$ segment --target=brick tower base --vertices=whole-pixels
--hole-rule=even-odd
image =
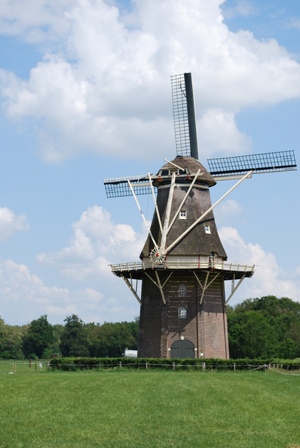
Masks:
[[[193,273],[189,272],[174,272],[171,278],[166,284],[164,290],[165,304],[155,283],[145,276],[143,282],[142,299],[140,317],[140,328],[138,356],[164,358],[178,357],[215,358],[228,359],[229,357],[226,309],[224,301],[224,280],[219,276],[206,290],[202,298],[202,290]],[[161,284],[167,278],[167,274],[161,274]],[[198,273],[198,277],[204,279],[205,273]]]

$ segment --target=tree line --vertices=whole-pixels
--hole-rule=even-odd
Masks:
[[[65,357],[74,356],[99,357],[120,357],[124,352],[125,348],[137,349],[139,323],[137,319],[132,322],[108,323],[101,324],[85,323],[77,316],[73,314],[64,320],[65,324],[50,325],[46,314],[24,326],[8,326],[0,317],[0,358],[24,359],[49,358],[55,354],[59,354]],[[274,296],[266,296],[261,298],[249,299],[233,307],[228,306],[227,311],[230,355],[232,359],[241,358],[267,358],[274,357],[290,359],[300,358],[300,304],[287,298],[278,298]]]
[[[6,325],[0,317],[0,358],[9,359],[32,359],[43,358],[47,359],[57,354],[66,357],[72,356],[103,357],[120,357],[124,352],[125,348],[137,349],[138,337],[138,320],[131,322],[109,323],[100,324],[90,323],[86,324],[75,314],[64,319],[65,325],[58,324],[54,325],[49,324],[46,314],[33,321],[28,325],[20,326],[14,326]]]

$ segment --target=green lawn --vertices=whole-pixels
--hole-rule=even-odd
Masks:
[[[16,374],[8,374],[1,370],[0,381],[1,404],[0,409],[0,448],[39,447],[47,448],[58,447],[141,447],[145,448],[164,447],[190,448],[195,447],[245,447],[300,448],[300,376],[279,375],[273,372],[230,372],[226,373],[206,372],[129,371],[71,372],[48,372],[26,367],[18,368]]]

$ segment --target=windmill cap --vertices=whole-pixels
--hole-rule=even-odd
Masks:
[[[216,185],[216,181],[203,165],[196,159],[192,157],[188,156],[178,156],[171,161],[166,163],[159,171],[157,175],[161,175],[161,172],[165,170],[174,170],[176,165],[186,171],[186,173],[192,175],[197,173],[200,168],[201,172],[201,183],[207,184],[210,187]]]

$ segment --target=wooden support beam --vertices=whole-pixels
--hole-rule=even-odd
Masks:
[[[225,305],[227,305],[229,301],[232,297],[238,288],[240,286],[246,275],[244,274],[241,278],[237,284],[236,286],[235,283],[235,278],[233,278],[232,283],[231,293],[225,302]]]
[[[141,300],[136,291],[133,287],[131,282],[129,282],[129,281],[126,277],[121,274],[121,276],[133,294],[139,303],[141,304]]]
[[[205,292],[207,289],[215,280],[220,274],[221,273],[216,273],[213,277],[209,283],[208,282],[211,271],[206,271],[206,276],[204,285],[203,286],[200,280],[195,271],[193,271],[193,273],[197,280],[199,284],[202,289],[202,292],[200,300],[200,304],[202,304]]]
[[[160,289],[161,295],[164,305],[166,304],[165,296],[164,295],[163,288],[160,281],[159,275],[157,271],[155,271],[155,273],[159,289]]]
[[[158,272],[156,271],[155,270],[156,280],[158,281],[155,281],[146,271],[145,274],[154,284],[160,290],[163,303],[166,304],[166,302],[163,290],[164,287],[170,278],[173,273],[172,271],[162,285],[161,283]]]

